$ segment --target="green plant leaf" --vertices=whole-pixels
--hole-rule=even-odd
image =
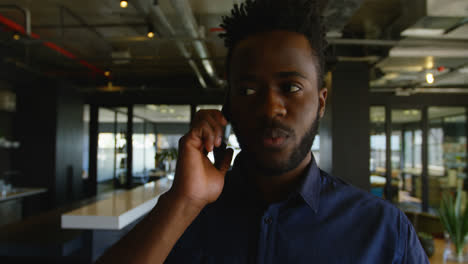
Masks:
[[[465,244],[465,238],[468,233],[468,200],[466,206],[463,211],[461,205],[462,189],[458,187],[455,198],[453,200],[453,196],[445,193],[442,198],[440,208],[438,212],[441,222],[446,230],[449,234],[452,241],[453,242],[457,252],[458,253],[462,252]]]

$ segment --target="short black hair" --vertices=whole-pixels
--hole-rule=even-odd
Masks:
[[[323,85],[323,78],[325,70],[325,50],[327,46],[327,42],[325,36],[326,32],[320,12],[319,4],[317,0],[247,0],[240,5],[235,4],[230,16],[223,16],[221,26],[226,32],[219,35],[224,41],[225,46],[228,50],[228,54],[226,62],[226,69],[228,77],[230,68],[229,66],[235,46],[241,41],[253,35],[260,33],[278,30],[284,30],[299,33],[305,36],[309,41],[311,47],[318,59],[318,88],[320,89]]]

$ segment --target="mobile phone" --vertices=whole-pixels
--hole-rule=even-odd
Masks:
[[[222,137],[221,144],[219,147],[215,147],[213,150],[213,154],[215,158],[215,161],[218,160],[217,157],[221,157],[226,149],[228,144],[229,137],[231,133],[232,127],[230,123],[228,123],[224,128],[223,134]],[[229,113],[227,113],[227,109],[229,109],[224,105],[222,109],[222,112],[227,121],[229,122]],[[217,165],[215,162],[215,166]]]

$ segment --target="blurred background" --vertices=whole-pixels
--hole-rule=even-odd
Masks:
[[[221,17],[228,14],[237,0],[104,0],[100,1],[28,0],[0,0],[0,256],[44,256],[60,261],[81,251],[90,240],[102,250],[106,246],[78,230],[60,229],[60,214],[102,199],[108,195],[130,190],[151,182],[173,177],[179,137],[188,131],[192,117],[200,109],[221,109],[226,87],[224,65],[227,52],[219,38]],[[461,187],[464,201],[468,190],[467,166],[468,52],[468,1],[460,0],[321,0],[319,4],[326,22],[328,40],[326,85],[329,90],[327,110],[312,150],[321,168],[359,187],[393,203],[405,212],[419,231],[440,236],[443,231],[436,212],[444,192],[453,193]],[[46,236],[52,246],[61,248],[60,252],[40,250]],[[236,155],[241,150],[233,133],[227,138]],[[79,246],[63,251],[70,241]],[[100,254],[87,252],[94,258]]]

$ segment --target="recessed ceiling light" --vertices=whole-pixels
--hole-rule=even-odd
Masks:
[[[123,8],[127,8],[128,6],[128,2],[125,0],[121,0],[120,2],[120,6]]]
[[[433,84],[435,79],[434,80],[434,75],[431,73],[427,73],[426,76],[426,82],[429,84]]]
[[[390,73],[386,74],[383,78],[387,80],[391,80],[395,79],[400,75],[397,73]]]
[[[426,64],[425,62],[426,69],[432,69],[434,66],[434,58],[433,56],[429,56],[427,57],[426,58]]]
[[[419,28],[410,28],[405,30],[400,34],[403,36],[414,36],[421,37],[436,36],[440,36],[444,34],[444,29],[437,29]]]

